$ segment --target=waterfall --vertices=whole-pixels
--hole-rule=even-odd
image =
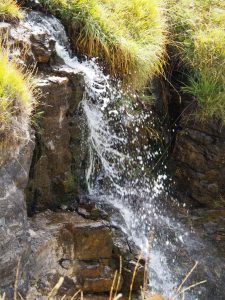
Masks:
[[[162,154],[162,151],[157,143],[156,131],[154,127],[154,120],[152,112],[141,109],[138,99],[138,95],[133,92],[123,92],[122,83],[106,75],[94,59],[86,59],[80,60],[72,54],[64,27],[55,17],[43,15],[36,12],[29,12],[24,22],[25,26],[30,26],[34,30],[47,32],[56,42],[56,53],[64,62],[65,66],[72,68],[75,73],[82,73],[85,80],[85,93],[81,104],[85,117],[88,134],[89,163],[86,173],[86,180],[88,185],[89,193],[104,202],[109,202],[114,206],[119,209],[126,223],[125,231],[140,247],[145,255],[150,255],[150,266],[149,275],[151,289],[160,292],[166,296],[170,296],[178,283],[175,272],[170,267],[175,264],[175,258],[167,255],[167,253],[176,253],[176,244],[182,245],[190,239],[185,227],[178,224],[174,218],[169,217],[160,201],[160,197],[167,197],[164,188],[165,180],[168,180],[166,173],[166,165],[153,175],[152,169]],[[152,231],[156,231],[154,243],[149,246],[149,236]],[[151,144],[151,136],[156,144]],[[188,300],[195,299],[190,294]],[[148,128],[148,137],[144,128]],[[172,236],[175,242],[171,241],[170,236]]]

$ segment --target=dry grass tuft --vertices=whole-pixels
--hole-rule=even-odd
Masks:
[[[6,45],[7,43],[0,40],[0,154],[1,152],[0,164],[8,155],[12,155],[22,141],[26,142],[29,137],[29,133],[28,131],[32,112],[35,102],[35,85],[32,76],[32,72],[28,71],[21,67],[19,67],[11,57],[10,49]]]
[[[3,20],[12,20],[10,21],[17,19],[21,19],[23,18],[23,14],[19,6],[15,0],[1,0],[0,3],[0,21]]]

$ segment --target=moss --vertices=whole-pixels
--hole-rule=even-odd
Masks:
[[[148,79],[154,75],[162,71],[164,60],[164,53],[166,37],[165,32],[166,28],[162,5],[160,0],[120,0],[41,0],[41,3],[54,14],[61,18],[69,29],[76,50],[80,53],[89,57],[98,57],[100,61],[106,65],[111,75],[121,78],[125,83],[130,84],[130,88],[139,88],[145,85]]]
[[[65,190],[66,193],[70,193],[75,192],[76,184],[76,182],[74,176],[70,173],[68,174],[67,174],[64,180],[64,184]]]
[[[19,5],[17,4],[15,0],[1,0],[0,3],[0,21],[1,19],[6,20],[10,20],[19,19],[23,18],[23,14],[21,10],[20,9]]]
[[[225,5],[223,1],[215,0],[178,0],[167,0],[168,4],[168,9],[170,20],[171,41],[176,53],[181,57],[183,63],[188,71],[188,82],[183,86],[183,90],[193,96],[198,102],[200,109],[197,116],[204,120],[213,116],[220,118],[225,122],[225,87],[224,83],[225,65],[225,32],[224,28],[225,20]]]

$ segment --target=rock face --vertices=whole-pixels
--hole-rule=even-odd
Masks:
[[[81,119],[79,116],[79,105],[82,98],[84,88],[82,75],[75,74],[69,69],[65,69],[55,68],[54,72],[49,75],[43,74],[40,75],[39,86],[42,95],[40,101],[39,110],[43,113],[39,122],[40,131],[36,135],[36,145],[35,152],[30,173],[30,179],[27,191],[29,207],[31,211],[38,210],[42,210],[46,208],[55,208],[60,203],[76,196],[84,178],[84,167],[85,151],[81,151],[81,130],[80,125]]]
[[[84,77],[65,65],[63,61],[57,55],[54,41],[47,30],[37,30],[22,22],[18,24],[0,24],[0,31],[9,36],[9,46],[12,52],[11,56],[15,58],[18,64],[26,67],[33,64],[37,66],[37,76],[40,93],[39,103],[34,120],[36,127],[36,134],[28,144],[21,145],[19,154],[16,158],[4,162],[0,169],[0,296],[5,290],[10,300],[12,297],[17,267],[19,260],[18,289],[23,296],[31,283],[32,287],[26,299],[45,299],[62,276],[64,279],[63,284],[52,296],[60,299],[66,294],[70,299],[78,289],[82,289],[87,295],[87,299],[107,299],[111,289],[115,272],[120,270],[120,279],[114,287],[125,294],[129,292],[130,284],[137,263],[139,252],[127,239],[126,235],[117,228],[113,228],[109,221],[109,217],[105,211],[97,209],[94,204],[77,205],[76,212],[56,212],[48,211],[36,214],[27,225],[27,212],[24,192],[25,187],[29,212],[33,213],[51,208],[56,210],[65,201],[71,200],[75,201],[85,188],[84,179],[85,165],[87,158],[85,147],[81,142],[82,113],[80,105],[84,92]],[[137,272],[133,287],[134,292],[138,291],[143,282],[144,274],[144,261],[142,260],[137,267]],[[41,22],[43,14],[31,13],[37,22]]]
[[[199,117],[195,116],[198,112],[199,108],[196,102],[188,95],[183,94],[180,90],[180,83],[186,79],[179,77],[182,72],[178,63],[171,62],[175,69],[170,79],[172,86],[163,80],[159,80],[154,83],[155,92],[157,97],[156,108],[157,113],[164,118],[164,137],[169,146],[170,151],[169,155],[170,159],[170,170],[174,176],[175,184],[173,188],[176,192],[178,198],[194,207],[200,207],[214,209],[223,208],[225,203],[225,182],[223,179],[225,175],[225,127],[220,120],[213,118],[200,122]]]
[[[121,238],[121,234],[110,229],[108,221],[94,221],[90,219],[85,219],[75,212],[61,212],[55,213],[47,211],[36,215],[31,219],[30,226],[30,230],[32,245],[31,281],[36,288],[36,292],[46,296],[50,293],[61,277],[64,277],[64,282],[54,296],[56,297],[71,296],[80,289],[86,294],[92,294],[93,297],[108,295],[111,289],[115,272],[119,269],[121,252],[125,252],[122,258],[122,267],[121,278],[118,284],[118,290],[126,294],[129,290],[130,280],[137,262],[138,253],[132,250],[127,241]],[[144,271],[143,264],[139,264],[136,279],[134,283],[134,291],[139,290],[143,281]],[[118,242],[118,238],[120,241],[120,247]]]
[[[43,27],[33,26],[33,29],[27,22],[14,25],[4,23],[0,28],[1,31],[5,30],[9,32],[9,44],[12,49],[16,49],[16,51],[12,50],[12,54],[19,64],[26,65],[35,64],[37,68],[37,72],[38,88],[40,93],[39,102],[34,119],[36,127],[36,144],[30,174],[30,179],[27,190],[27,197],[28,209],[31,214],[36,210],[43,210],[47,208],[55,208],[61,203],[77,196],[79,189],[85,189],[84,178],[86,153],[85,149],[81,143],[81,135],[82,117],[80,103],[83,97],[84,89],[84,78],[82,74],[76,74],[73,69],[65,66],[64,61],[57,56],[55,46],[56,42],[49,33],[48,29]],[[30,12],[27,18],[36,25],[41,24],[44,14],[36,12]]]
[[[0,22],[0,33],[8,35],[8,44],[12,52],[11,56],[22,66],[36,64],[39,70],[37,73],[39,88],[42,94],[35,118],[35,122],[38,126],[35,140],[33,136],[31,141],[27,144],[27,138],[21,146],[15,158],[3,162],[0,167],[0,271],[0,295],[5,291],[11,296],[15,280],[18,261],[20,260],[18,289],[23,292],[28,288],[28,265],[30,241],[27,229],[27,211],[24,192],[26,186],[29,209],[42,209],[53,206],[58,201],[64,200],[77,194],[78,183],[74,178],[82,178],[83,164],[82,157],[86,154],[81,149],[81,136],[79,124],[79,111],[78,107],[84,91],[83,76],[61,66],[55,58],[55,42],[49,35],[47,31],[41,31],[33,30],[23,22],[13,24]],[[42,117],[39,122],[36,118],[41,110]],[[34,147],[35,149],[32,164],[31,163]]]
[[[25,202],[24,190],[27,184],[28,180],[29,171],[34,145],[33,141],[30,142],[20,147],[20,150],[18,156],[4,163],[0,168],[0,271],[0,293],[1,295],[4,291],[9,298],[12,299],[13,288],[16,277],[17,265],[18,267],[19,274],[18,281],[18,290],[22,293],[28,288],[28,263],[30,252],[30,247],[28,231],[27,216],[27,212]]]
[[[181,191],[184,196],[184,201],[187,200],[197,206],[212,208],[222,208],[225,204],[225,183],[224,179],[225,175],[225,129],[218,120],[213,119],[203,123],[191,119],[184,116],[180,124],[183,129],[177,133],[175,147],[173,153],[173,157],[177,167],[175,175],[177,182],[177,188]]]

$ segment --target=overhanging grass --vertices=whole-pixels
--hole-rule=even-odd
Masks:
[[[26,139],[30,122],[30,118],[34,103],[34,98],[33,94],[34,86],[30,73],[18,67],[14,61],[9,59],[9,49],[2,46],[0,46],[0,154],[1,152],[0,162],[9,152],[14,150],[19,144],[21,140]]]
[[[176,52],[180,56],[188,71],[188,82],[183,88],[184,91],[190,93],[198,102],[200,109],[198,115],[203,120],[213,116],[220,118],[225,122],[225,81],[224,83],[225,66],[225,5],[223,1],[217,0],[168,0],[168,8],[171,24],[171,35],[172,43]]]
[[[100,62],[106,65],[110,74],[113,76],[121,78],[125,83],[130,83],[133,88],[139,88],[145,85],[148,79],[162,71],[164,60],[164,53],[166,37],[165,31],[166,29],[165,18],[160,0],[79,0],[41,0],[40,2],[51,12],[60,18],[66,24],[71,36],[74,47],[79,53],[91,57],[98,57]]]
[[[23,14],[15,0],[0,0],[0,21],[2,20],[6,20],[21,19],[23,16]]]

